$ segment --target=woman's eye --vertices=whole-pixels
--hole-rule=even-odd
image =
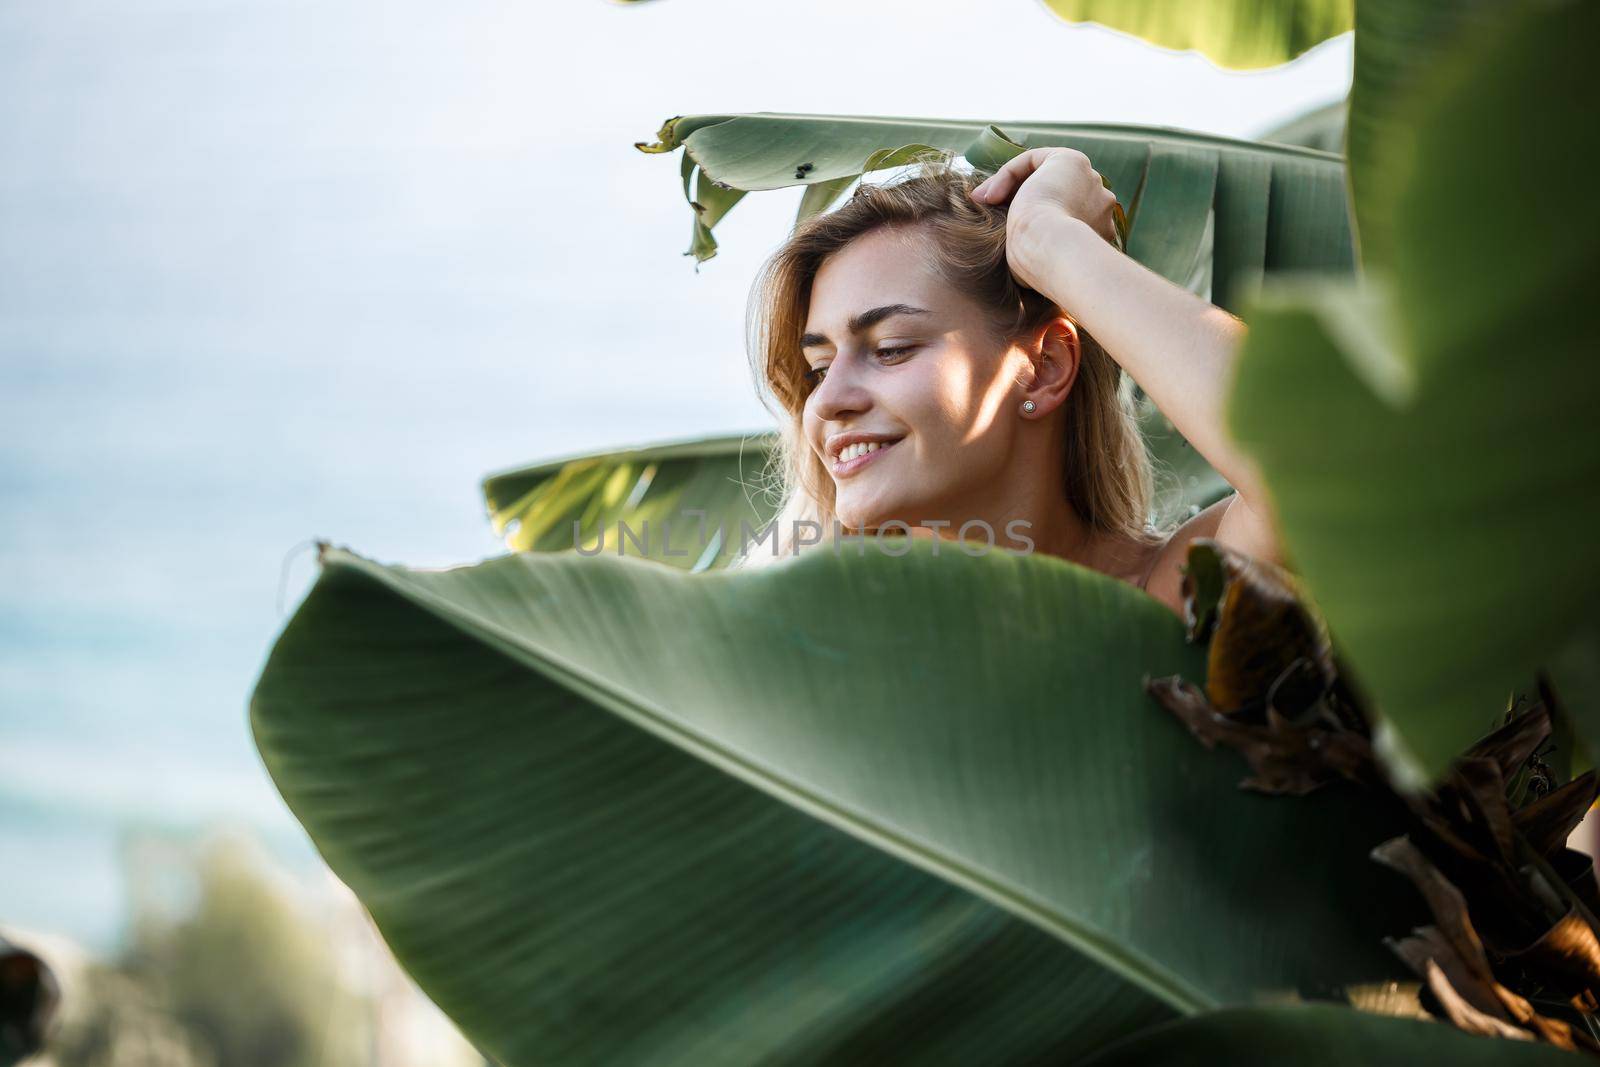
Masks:
[[[897,359],[915,349],[917,345],[907,345],[903,346],[888,346],[879,348],[874,352],[881,359]],[[812,368],[804,372],[802,376],[807,385],[813,388],[823,380],[828,369],[826,365],[820,367]]]

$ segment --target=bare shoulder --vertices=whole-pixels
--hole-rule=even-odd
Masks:
[[[1237,496],[1230,494],[1199,512],[1179,526],[1157,550],[1145,587],[1147,592],[1182,618],[1183,608],[1181,588],[1183,576],[1182,570],[1190,543],[1198,538],[1216,538],[1227,510]]]

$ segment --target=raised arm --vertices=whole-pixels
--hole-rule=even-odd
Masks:
[[[1053,299],[1105,348],[1199,452],[1238,492],[1207,511],[1188,533],[1209,535],[1251,555],[1281,563],[1281,553],[1269,521],[1264,487],[1253,462],[1236,449],[1224,428],[1222,413],[1235,355],[1246,329],[1238,319],[1152,272],[1113,247],[1112,196],[1084,154],[1068,148],[1038,148],[1021,153],[973,191],[974,199],[1008,207],[1007,246],[1009,264],[1021,282]]]

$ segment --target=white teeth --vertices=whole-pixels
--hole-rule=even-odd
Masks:
[[[868,452],[877,450],[884,445],[879,442],[864,442],[847,445],[840,451],[838,462],[846,463]]]

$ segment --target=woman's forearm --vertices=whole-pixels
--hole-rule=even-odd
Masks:
[[[1263,499],[1255,465],[1235,447],[1223,426],[1223,402],[1231,381],[1232,363],[1246,329],[1238,319],[1152,272],[1115,248],[1081,221],[1064,215],[1029,238],[1048,243],[1047,276],[1040,290],[1053,299],[1108,351],[1200,454],[1237,490],[1247,504]]]

